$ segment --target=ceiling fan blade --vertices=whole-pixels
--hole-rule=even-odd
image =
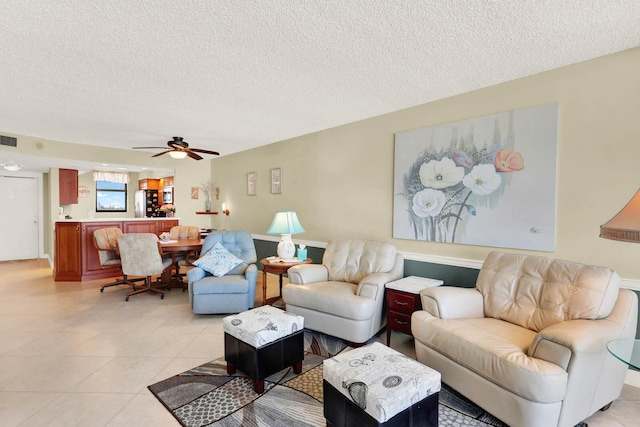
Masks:
[[[191,151],[208,154],[216,155],[220,155],[219,152],[206,150],[202,149],[192,148],[188,149]]]
[[[166,149],[166,147],[132,147],[132,149]]]
[[[195,153],[191,150],[186,150],[187,155],[192,158],[196,160],[200,160],[203,159],[202,157]]]
[[[177,151],[175,150],[168,149],[170,150],[166,150],[162,152],[156,154],[151,157],[157,157],[173,151]]]

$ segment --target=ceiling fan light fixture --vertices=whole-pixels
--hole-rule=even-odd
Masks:
[[[4,165],[4,169],[8,171],[18,171],[21,169],[20,165],[19,165],[15,163],[9,163]]]
[[[169,152],[169,154],[172,158],[177,159],[184,159],[187,155],[186,151],[173,151]]]

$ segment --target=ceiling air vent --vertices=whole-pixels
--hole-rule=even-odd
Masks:
[[[17,138],[6,136],[4,136],[0,135],[0,145],[15,147],[17,146]]]

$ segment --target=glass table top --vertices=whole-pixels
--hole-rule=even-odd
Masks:
[[[629,339],[621,339],[613,340],[607,343],[607,348],[610,353],[619,360],[633,367],[640,369],[640,339],[627,338]]]

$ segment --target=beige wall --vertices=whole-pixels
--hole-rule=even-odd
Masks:
[[[392,210],[394,133],[439,124],[554,102],[559,103],[556,252],[543,255],[614,267],[624,278],[640,279],[640,245],[606,240],[598,237],[599,227],[621,209],[640,186],[637,163],[640,151],[640,48],[631,50],[404,110],[208,161],[173,160],[168,156],[152,159],[149,153],[65,143],[0,132],[18,137],[18,151],[28,154],[113,163],[124,163],[175,170],[176,184],[175,199],[181,223],[216,228],[226,227],[247,230],[255,234],[265,234],[276,210],[296,210],[307,232],[293,239],[325,242],[337,236],[363,237],[394,242],[404,253],[433,255],[481,261],[494,248],[392,239]],[[221,200],[214,201],[213,209],[218,210],[225,201],[231,210],[231,216],[199,216],[194,213],[204,209],[204,198],[190,200],[190,189],[211,177],[221,188]],[[50,191],[47,222],[57,215],[57,171],[53,169],[45,181]],[[283,194],[270,194],[270,168],[283,167]],[[246,173],[257,172],[257,196],[247,196]],[[44,142],[44,150],[35,150],[32,142]],[[79,208],[78,217],[86,216],[86,209]]]
[[[334,237],[362,237],[394,242],[402,252],[481,260],[494,248],[392,239],[392,209],[394,133],[444,123],[555,102],[559,103],[556,252],[542,255],[614,267],[624,278],[640,279],[640,244],[617,242],[599,238],[599,227],[621,209],[640,186],[640,177],[637,164],[640,157],[640,47],[628,51],[464,94],[427,104],[212,160],[214,177],[224,190],[224,197],[231,209],[229,228],[245,229],[255,234],[265,234],[276,210],[295,210],[307,232],[293,239],[325,242]],[[270,194],[270,168],[283,167],[283,195]],[[257,172],[257,196],[246,195],[246,174],[251,171]]]

